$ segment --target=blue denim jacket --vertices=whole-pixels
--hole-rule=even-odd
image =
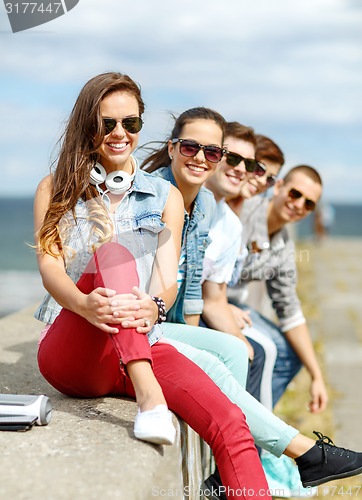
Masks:
[[[167,320],[176,323],[185,323],[184,314],[188,315],[201,314],[203,309],[201,281],[205,251],[211,240],[208,235],[216,205],[213,193],[202,186],[195,200],[191,216],[185,210],[184,223],[182,237],[182,248],[186,248],[186,259],[187,267],[185,280],[178,292],[175,302],[167,315]],[[169,181],[177,187],[177,185],[171,167],[164,167],[152,173]]]
[[[147,292],[151,277],[154,259],[158,245],[158,235],[164,229],[165,225],[161,220],[170,189],[170,183],[146,173],[137,168],[136,174],[132,185],[117,207],[115,214],[117,241],[128,249],[136,261],[140,289]],[[90,202],[78,201],[75,208],[76,221],[71,213],[66,222],[70,230],[66,241],[62,241],[64,250],[72,249],[66,253],[70,257],[65,259],[66,272],[75,283],[78,281],[93,254],[92,246],[97,240],[97,235],[93,234],[91,230],[94,225],[94,215],[91,210],[97,202],[96,198]],[[62,308],[49,293],[47,294],[35,314],[36,318],[47,323],[53,323]],[[157,341],[163,334],[159,324],[153,327],[148,336],[151,345]],[[103,199],[107,206],[110,200],[105,194]]]

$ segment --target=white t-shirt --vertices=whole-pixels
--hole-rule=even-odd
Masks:
[[[236,260],[241,251],[243,253],[242,248],[242,225],[240,220],[237,216],[226,203],[224,199],[217,203],[217,208],[213,218],[209,235],[212,241],[206,249],[203,268],[202,282],[206,280],[218,283],[228,283],[231,278]]]

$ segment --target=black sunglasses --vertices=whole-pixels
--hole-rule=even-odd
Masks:
[[[268,175],[266,179],[266,181],[268,188],[274,185],[276,181],[276,176],[274,175]]]
[[[226,150],[222,148],[217,146],[207,145],[205,146],[198,143],[196,141],[184,139],[173,139],[172,144],[180,143],[180,152],[183,156],[190,157],[195,157],[202,148],[205,158],[208,162],[216,163],[220,162],[221,158],[225,154]]]
[[[316,207],[316,203],[312,200],[307,198],[298,190],[292,187],[289,191],[288,195],[290,199],[294,200],[303,197],[305,198],[305,209],[308,211],[314,211]]]
[[[239,164],[244,160],[245,167],[248,172],[253,173],[258,176],[265,175],[266,169],[263,164],[254,159],[246,158],[236,153],[230,152],[226,152],[226,160],[227,164],[233,167],[237,166]]]
[[[105,135],[109,134],[114,130],[116,126],[118,121],[120,121],[124,129],[130,133],[134,134],[139,132],[142,129],[143,123],[142,119],[139,117],[128,117],[118,120],[111,118],[103,118],[103,122],[105,127]]]

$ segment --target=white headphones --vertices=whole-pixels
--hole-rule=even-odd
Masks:
[[[113,194],[123,194],[130,188],[136,172],[136,164],[132,175],[131,175],[121,170],[112,172],[107,175],[106,171],[102,165],[98,161],[92,169],[90,175],[90,183],[98,188],[98,186],[104,182],[108,191]]]

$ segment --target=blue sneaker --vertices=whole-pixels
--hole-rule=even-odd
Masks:
[[[302,484],[298,470],[292,459],[283,455],[279,458],[269,453],[263,452],[261,456],[261,461],[268,484],[270,493],[273,497],[281,497],[285,498],[298,497],[302,498],[315,496],[318,492],[318,488],[304,488]]]

